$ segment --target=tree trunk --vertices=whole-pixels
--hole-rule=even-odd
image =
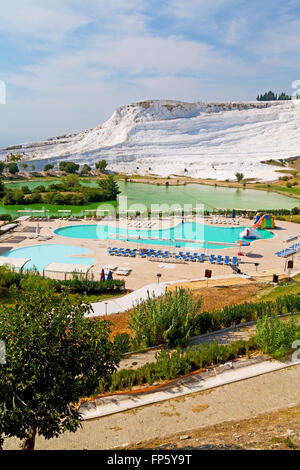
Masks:
[[[30,428],[28,432],[27,438],[24,441],[23,446],[23,450],[28,451],[33,451],[35,447],[36,433],[37,432],[35,428]]]

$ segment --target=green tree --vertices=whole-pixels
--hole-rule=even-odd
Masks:
[[[1,178],[0,179],[0,198],[4,198],[3,197],[5,193],[5,186]]]
[[[120,190],[118,185],[113,175],[109,175],[105,178],[99,180],[98,184],[105,194],[107,200],[116,200],[118,195],[119,193],[120,195]]]
[[[22,163],[21,165],[24,170],[25,172],[28,167],[28,164],[26,163]]]
[[[3,201],[3,205],[12,205],[16,203],[15,196],[13,191],[6,191],[2,203]]]
[[[106,171],[108,165],[106,160],[102,160],[98,162],[95,165],[96,169],[100,170],[102,172]]]
[[[59,166],[59,170],[67,173],[74,174],[80,169],[80,165],[76,164],[73,162],[60,162]]]
[[[92,169],[89,165],[85,164],[84,164],[83,168],[81,170],[80,174],[83,176],[85,176],[89,174],[89,173]]]
[[[19,190],[15,190],[14,193],[15,204],[20,205],[24,203],[24,196],[23,192]]]
[[[69,189],[78,188],[80,187],[80,180],[78,176],[74,174],[68,174],[68,175],[62,178],[62,182],[65,187]]]
[[[238,183],[242,182],[244,178],[244,174],[239,172],[238,171],[235,175]]]
[[[5,165],[1,160],[0,165],[0,174],[2,174],[5,168]]]
[[[275,94],[274,92],[270,90],[270,91],[263,94],[258,95],[256,99],[258,100],[256,101],[266,101],[289,100],[293,99],[288,95],[284,92],[283,92],[279,95]]]
[[[41,194],[39,193],[32,193],[29,197],[24,200],[27,204],[36,204],[41,203],[43,202],[43,198]],[[17,202],[16,202],[17,204],[19,203]]]
[[[54,165],[48,164],[46,166],[45,164],[44,171],[47,172],[54,169]]]
[[[10,154],[6,156],[6,161],[9,162],[17,162],[21,161],[24,157],[25,156],[24,152],[23,154],[18,154],[16,155],[12,153],[10,153]]]
[[[19,173],[19,169],[17,163],[11,162],[9,163],[8,163],[6,167],[9,172],[10,173],[14,175],[18,173]]]
[[[116,369],[121,354],[109,339],[110,327],[107,321],[94,321],[85,317],[90,311],[90,306],[78,299],[70,296],[66,290],[62,296],[56,296],[50,282],[42,282],[36,275],[22,281],[22,292],[13,291],[17,301],[15,306],[0,306],[0,337],[6,346],[6,365],[0,365],[0,437],[15,437],[24,441],[23,448],[27,450],[34,450],[36,434],[49,440],[67,431],[76,432],[80,425],[80,417],[76,405],[81,398],[92,394],[100,381],[105,382]]]

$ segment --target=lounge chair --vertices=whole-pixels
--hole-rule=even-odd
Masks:
[[[128,270],[122,269],[119,268],[118,272],[117,270],[116,273],[117,275],[124,276],[128,276],[130,274],[131,270],[127,269]]]

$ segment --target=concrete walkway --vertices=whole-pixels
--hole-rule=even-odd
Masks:
[[[149,295],[157,297],[164,295],[166,290],[167,283],[163,283],[159,285],[157,284],[150,284],[121,298],[109,300],[105,302],[101,302],[92,304],[92,309],[94,313],[90,314],[91,317],[96,316],[102,316],[120,313],[124,312],[134,307],[138,303],[147,300]]]
[[[171,282],[154,283],[147,285],[123,297],[117,299],[113,299],[92,304],[93,313],[88,316],[90,317],[110,315],[125,312],[131,309],[137,304],[147,300],[149,295],[152,296],[159,297],[165,294],[168,286],[184,283],[202,281],[206,278],[201,278],[199,279],[183,280],[169,281]],[[214,282],[224,279],[249,279],[248,276],[231,275],[229,276],[214,276]]]
[[[83,419],[88,420],[106,416],[144,406],[200,392],[247,379],[266,374],[300,364],[300,359],[296,361],[288,360],[284,362],[268,359],[259,358],[255,360],[236,361],[215,368],[206,372],[180,379],[172,383],[159,388],[155,391],[150,392],[115,395],[101,398],[85,403],[80,406],[80,412]]]

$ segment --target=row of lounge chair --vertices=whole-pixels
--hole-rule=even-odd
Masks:
[[[47,241],[53,239],[53,236],[51,235],[41,235],[35,234],[31,234],[27,237],[30,239],[36,239],[38,241]]]
[[[209,256],[204,253],[179,252],[179,254],[173,254],[168,251],[150,249],[148,250],[136,250],[112,248],[108,253],[112,256],[119,256],[132,258],[139,257],[153,261],[173,262],[177,263],[188,262],[197,262],[204,263],[206,260],[212,264],[225,265],[233,265],[237,267],[239,260],[236,256],[232,257],[232,259],[228,256],[223,257],[222,255],[215,256],[214,254],[209,255]]]
[[[275,255],[279,256],[280,257],[286,258],[294,254],[295,254],[300,251],[300,244],[298,243],[299,244],[295,244],[288,248],[275,253]]]
[[[220,224],[229,225],[233,225],[235,226],[240,225],[240,221],[237,219],[227,219],[215,218],[211,219],[210,220],[210,224]]]
[[[103,268],[106,276],[111,272],[117,275],[122,276],[126,276],[130,275],[132,271],[131,269],[127,267],[122,267],[114,266],[108,265],[110,266],[106,266]],[[99,272],[98,270],[98,274],[102,274],[102,270],[101,269]]]
[[[134,221],[130,223],[129,222],[128,227],[137,228],[150,228],[154,227],[156,223],[147,221]]]

